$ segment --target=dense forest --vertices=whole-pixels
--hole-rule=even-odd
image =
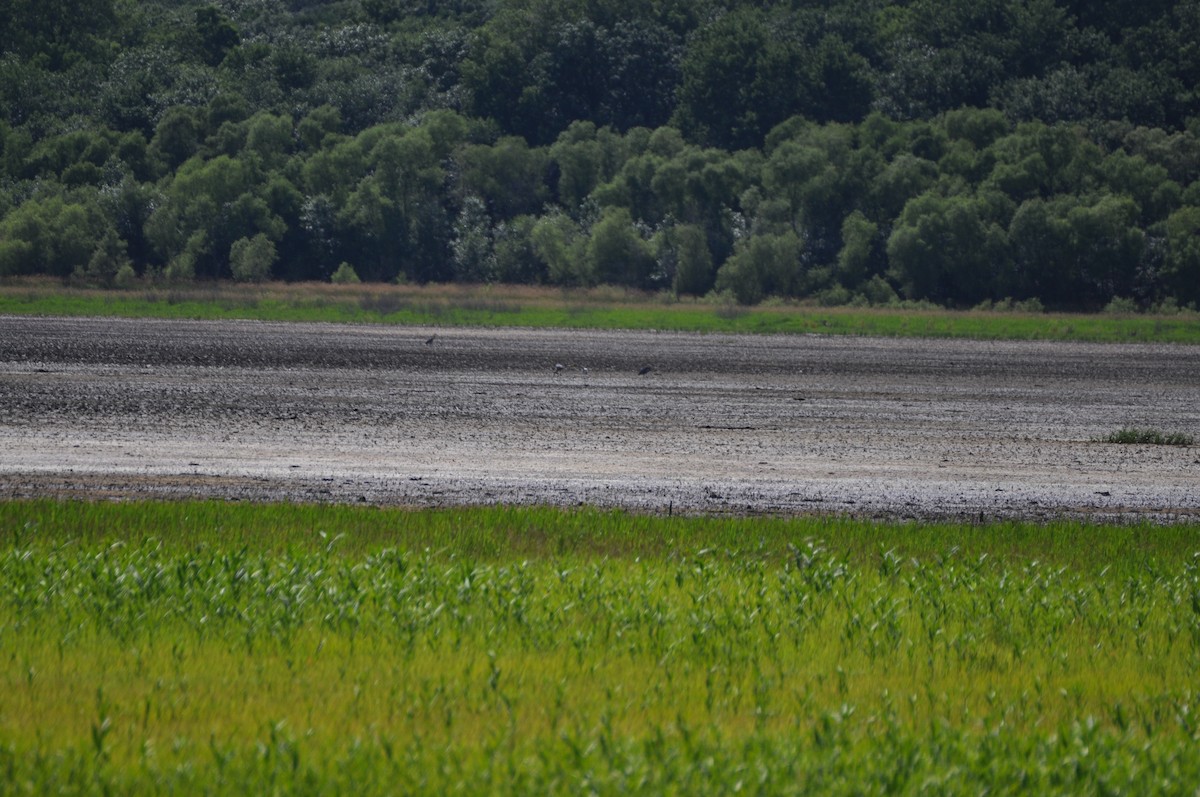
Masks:
[[[1124,0],[909,0],[445,0],[0,0],[0,275],[47,274],[86,284],[222,279],[512,282],[571,286],[603,283],[756,302],[771,296],[876,304],[910,300],[962,307],[998,302],[1088,310],[1114,301],[1178,307],[1200,301],[1200,1]]]

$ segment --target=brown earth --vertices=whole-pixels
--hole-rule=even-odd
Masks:
[[[1200,449],[1096,442],[1124,425],[1200,434],[1200,347],[656,333],[408,328],[338,325],[0,317],[0,497],[35,496],[276,499],[432,506],[491,503],[590,504],[659,512],[830,513],[907,518],[1139,517],[1166,520],[1200,517]]]

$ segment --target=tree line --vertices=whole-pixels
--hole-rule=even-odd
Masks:
[[[560,285],[612,284],[691,295],[726,294],[745,304],[773,296],[881,304],[910,299],[957,307],[1011,301],[1056,308],[1096,308],[1119,297],[1143,304],[1200,302],[1200,2],[1054,2],[1050,0],[747,2],[708,0],[454,0],[228,0],[215,4],[171,0],[2,0],[0,37],[0,275],[45,274],[102,285],[152,279],[492,281]]]

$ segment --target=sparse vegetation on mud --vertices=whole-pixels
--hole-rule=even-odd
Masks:
[[[1106,439],[1107,443],[1124,444],[1162,445],[1189,447],[1195,444],[1195,438],[1191,435],[1180,432],[1163,432],[1157,429],[1129,427],[1125,427],[1109,435]]]

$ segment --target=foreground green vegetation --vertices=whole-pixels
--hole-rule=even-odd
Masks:
[[[1190,526],[876,524],[836,519],[653,518],[612,512],[498,508],[416,512],[342,507],[37,502],[0,503],[0,767],[8,792],[411,793],[912,793],[1193,793],[1200,770],[1195,674],[1200,662],[1200,527]]]
[[[0,275],[41,274],[92,285],[128,285],[140,279],[515,283],[575,287],[602,284],[755,304],[769,297],[808,298],[827,305],[924,301],[955,308],[1008,301],[1060,310],[1098,310],[1116,299],[1143,307],[1200,303],[1200,17],[1197,3],[1053,0],[750,2],[746,0],[463,0],[440,4],[403,0],[18,0],[6,4],[0,35]]]
[[[538,328],[645,329],[709,333],[794,334],[812,333],[899,337],[967,338],[985,340],[1045,340],[1110,342],[1200,343],[1200,317],[1195,312],[1075,314],[1033,313],[1002,308],[947,312],[926,306],[899,305],[892,308],[833,308],[781,303],[749,309],[724,302],[678,299],[672,295],[601,289],[568,291],[498,286],[335,286],[315,284],[236,286],[231,283],[106,291],[71,288],[39,281],[15,281],[0,288],[0,314],[202,319],[238,319],[446,326],[514,326]]]

